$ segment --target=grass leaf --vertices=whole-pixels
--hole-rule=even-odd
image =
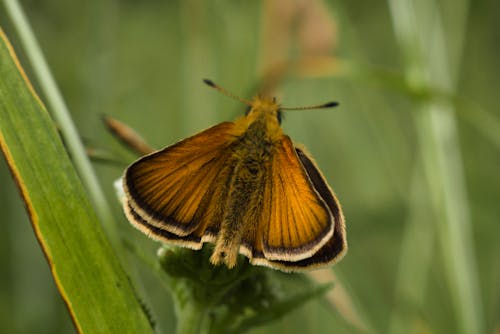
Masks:
[[[95,213],[59,136],[56,127],[33,89],[20,65],[8,40],[0,29],[0,146],[25,202],[35,233],[49,263],[55,282],[65,302],[78,331],[92,333],[150,333],[152,329],[127,277],[102,230]]]

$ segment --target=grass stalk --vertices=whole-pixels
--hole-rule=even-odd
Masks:
[[[451,101],[434,101],[430,100],[422,103],[419,109],[415,114],[418,139],[424,162],[424,171],[429,189],[429,195],[435,218],[436,235],[440,245],[446,278],[449,286],[457,324],[457,330],[461,333],[481,333],[484,327],[480,290],[477,274],[467,194],[458,137],[455,111]],[[389,0],[394,28],[407,64],[407,77],[410,83],[418,87],[437,87],[451,93],[455,90],[455,84],[460,62],[467,5],[467,1],[458,1],[457,6],[461,19],[455,25],[455,30],[447,36],[443,28],[443,24],[438,5],[434,0],[419,2],[411,0]],[[455,50],[448,49],[449,41],[456,41]]]
[[[415,322],[414,315],[418,314],[423,305],[425,292],[427,286],[430,267],[434,250],[435,231],[432,225],[432,210],[429,206],[426,195],[428,191],[423,173],[423,163],[422,159],[418,159],[412,178],[410,193],[410,202],[409,217],[406,223],[401,248],[398,267],[398,271],[395,289],[397,311],[393,312],[391,319],[389,333],[402,333],[410,330],[408,326]]]
[[[134,291],[130,281],[105,235],[81,181],[65,148],[55,125],[27,79],[11,45],[1,29],[0,32],[0,147],[23,199],[34,232],[47,261],[55,283],[72,319],[77,332],[92,333],[108,333],[127,332],[150,333],[154,330]],[[14,226],[25,222],[9,219],[5,224]],[[31,270],[35,277],[41,273]]]
[[[118,242],[115,231],[114,221],[112,217],[111,211],[87,155],[76,128],[71,118],[69,110],[55,81],[51,73],[46,60],[20,4],[17,0],[3,0],[8,14],[17,32],[26,54],[31,64],[33,71],[47,101],[51,113],[58,125],[76,169],[90,196],[97,214],[100,220],[104,225],[113,244],[116,246]]]

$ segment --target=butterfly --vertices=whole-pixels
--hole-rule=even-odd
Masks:
[[[344,218],[340,204],[313,160],[302,148],[296,147],[281,127],[281,113],[285,110],[307,108],[282,108],[273,97],[256,96],[250,101],[235,96],[209,80],[203,81],[210,86],[250,106],[244,116],[232,122],[223,122],[156,152],[146,155],[130,165],[124,172],[123,185],[125,194],[124,211],[129,221],[137,228],[155,240],[199,250],[205,242],[215,244],[209,261],[215,265],[225,264],[229,268],[236,266],[238,254],[246,256],[252,264],[265,266],[288,272],[310,269],[334,263],[341,259],[347,251],[347,245]],[[324,108],[336,106],[336,101],[308,108]]]

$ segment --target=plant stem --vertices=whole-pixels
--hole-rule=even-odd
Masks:
[[[90,196],[97,214],[107,231],[110,239],[115,246],[118,244],[117,236],[110,208],[101,189],[97,178],[91,165],[65,102],[50,71],[49,67],[44,57],[40,47],[21,7],[17,0],[4,0],[4,4],[21,42],[45,97],[46,97],[49,108],[58,125],[74,164]]]
[[[454,107],[449,100],[434,101],[430,100],[422,103],[415,115],[416,128],[423,161],[423,168],[429,192],[428,196],[433,210],[436,236],[440,244],[444,267],[455,311],[458,333],[482,333],[484,326],[480,290],[476,266],[465,180]],[[464,31],[466,23],[468,0],[454,1],[453,14],[446,13],[456,18],[453,32],[445,33],[440,7],[436,0],[389,0],[394,28],[407,64],[406,74],[408,82],[416,88],[436,87],[453,95],[459,70]],[[452,42],[456,42],[454,48],[448,47]]]
[[[409,215],[408,219],[405,223],[405,229],[401,246],[398,269],[398,273],[396,279],[395,290],[397,298],[395,302],[397,306],[392,315],[389,329],[389,333],[403,333],[408,330],[408,324],[413,321],[412,317],[417,311],[423,307],[425,293],[427,286],[433,251],[436,232],[433,225],[432,208],[427,198],[428,193],[428,189],[423,171],[423,160],[420,156],[415,165],[412,180],[410,187],[410,200]]]
[[[176,334],[197,334],[201,333],[202,327],[206,313],[206,309],[204,305],[196,301],[186,301],[182,306],[178,308],[177,315],[177,327]]]

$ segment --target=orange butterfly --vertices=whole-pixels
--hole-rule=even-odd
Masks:
[[[247,257],[252,264],[266,266],[286,271],[296,271],[333,263],[341,259],[347,250],[344,219],[340,205],[338,201],[313,161],[303,150],[294,146],[290,138],[283,133],[280,123],[282,110],[303,108],[282,108],[275,100],[259,96],[250,101],[236,97],[208,80],[203,80],[210,86],[247,104],[250,108],[246,115],[233,122],[224,122],[157,152],[144,156],[126,169],[123,180],[125,194],[124,209],[127,217],[133,225],[154,239],[194,249],[200,249],[205,241],[215,244],[210,260],[214,265],[225,264],[230,268],[235,266],[239,252]],[[333,102],[309,108],[324,108],[338,105]]]

